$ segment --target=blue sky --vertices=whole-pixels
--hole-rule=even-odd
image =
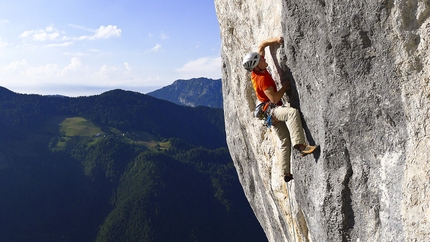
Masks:
[[[91,0],[16,0],[1,2],[0,13],[0,85],[18,93],[57,94],[72,96],[82,96],[93,95],[117,88],[145,93],[173,83],[176,79],[188,79],[198,77],[221,78],[220,33],[213,0]]]

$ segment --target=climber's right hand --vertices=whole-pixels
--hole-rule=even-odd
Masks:
[[[291,85],[290,81],[286,80],[287,81],[283,81],[282,84],[282,88],[286,90],[287,90],[291,89]]]

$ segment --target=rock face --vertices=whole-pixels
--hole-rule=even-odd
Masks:
[[[214,0],[221,31],[223,67],[223,94],[227,141],[244,191],[269,241],[427,241],[430,237],[430,150],[430,67],[429,35],[430,31],[430,5],[428,1],[408,0],[353,1],[329,0],[308,1],[296,0],[281,1],[271,0]],[[301,111],[308,143],[319,145],[319,151],[315,154],[302,158],[295,152],[292,157],[292,169],[295,179],[287,184],[283,181],[277,153],[279,142],[274,131],[266,128],[252,116],[256,98],[251,85],[249,75],[241,66],[241,60],[248,51],[255,51],[260,40],[283,35],[285,46],[274,46],[266,50],[271,72],[275,80],[288,79],[292,81],[292,90],[284,98]]]

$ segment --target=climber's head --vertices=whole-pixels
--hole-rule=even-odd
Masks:
[[[247,54],[243,59],[243,65],[246,70],[251,71],[261,72],[265,71],[268,65],[264,57],[265,56],[263,56],[256,52],[254,52]]]
[[[251,71],[259,64],[260,60],[260,55],[256,52],[250,52],[252,53],[248,53],[243,59],[243,63],[242,61],[243,66],[246,70]]]

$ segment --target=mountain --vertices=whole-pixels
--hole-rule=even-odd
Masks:
[[[176,104],[194,107],[199,106],[205,106],[215,108],[223,108],[222,93],[222,86],[221,79],[216,80],[205,78],[196,78],[188,80],[178,80],[170,85],[146,94],[160,99],[167,100]]]
[[[265,236],[243,193],[226,144],[222,109],[203,107],[186,107],[138,93],[120,90],[114,90],[95,96],[74,98],[64,97],[16,94],[0,87],[0,232],[3,241],[218,241],[265,241]]]

